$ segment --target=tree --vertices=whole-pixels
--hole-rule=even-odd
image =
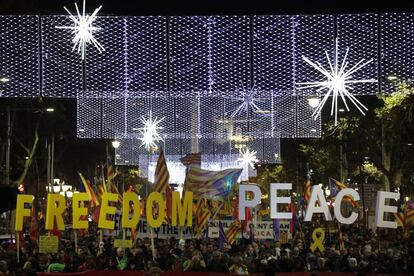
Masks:
[[[383,175],[384,189],[394,191],[397,186],[401,185],[403,175],[411,174],[410,169],[414,162],[412,147],[408,146],[412,141],[414,132],[413,119],[414,103],[413,88],[407,84],[402,84],[397,87],[395,92],[389,95],[376,97],[379,101],[376,108],[365,116],[346,116],[340,119],[337,126],[329,121],[323,125],[322,138],[303,142],[298,148],[303,157],[315,171],[318,180],[325,180],[329,177],[338,177],[343,181],[348,178],[358,177],[364,174],[370,175],[364,167],[364,161],[370,160],[372,166],[379,170]],[[378,180],[378,174],[376,173],[373,181]]]
[[[372,143],[368,144],[374,164],[379,168],[384,175],[386,189],[393,191],[397,186],[401,184],[403,172],[410,168],[413,161],[413,150],[406,145],[413,139],[414,130],[413,123],[414,99],[413,95],[414,89],[409,85],[404,83],[397,86],[396,91],[390,95],[379,97],[383,101],[383,105],[375,110],[376,122],[379,127],[370,134],[377,137],[369,137]],[[377,139],[379,135],[380,139]]]

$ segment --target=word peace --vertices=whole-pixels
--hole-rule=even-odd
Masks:
[[[394,221],[384,221],[384,213],[397,213],[398,208],[395,206],[391,206],[385,205],[385,200],[390,199],[399,200],[401,194],[390,192],[378,191],[377,194],[375,221],[376,227],[391,228],[397,228],[397,223]],[[278,212],[278,204],[291,204],[291,197],[278,197],[276,193],[280,190],[288,191],[292,189],[292,183],[272,183],[270,187],[270,217],[273,219],[292,219],[292,212]],[[319,185],[313,185],[310,198],[306,211],[304,221],[310,221],[314,213],[320,213],[324,214],[325,219],[329,221],[332,220],[332,216],[322,190]],[[259,204],[262,194],[259,187],[255,185],[246,185],[248,184],[239,186],[239,204],[238,211],[240,220],[244,220],[246,215],[245,212],[246,207],[254,207]],[[355,201],[361,200],[359,194],[354,189],[346,188],[339,191],[336,196],[334,210],[335,217],[341,224],[352,224],[358,219],[358,213],[352,211],[350,217],[344,217],[341,212],[341,204],[344,197],[348,195],[353,197]],[[252,193],[253,197],[249,200],[246,199],[246,192]],[[315,206],[317,201],[319,206]]]

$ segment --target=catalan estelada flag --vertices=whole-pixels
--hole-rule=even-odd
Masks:
[[[226,239],[229,244],[233,244],[235,241],[237,236],[241,231],[241,224],[239,220],[235,220],[230,226],[227,230],[226,235]]]
[[[195,216],[195,231],[196,235],[200,235],[205,230],[207,223],[211,216],[211,212],[208,207],[208,205],[206,201],[206,199],[200,199],[198,202],[196,211]]]
[[[233,188],[239,177],[243,169],[228,169],[220,171],[210,171],[206,170],[196,167],[190,167],[187,174],[185,184],[185,191],[192,191],[195,199],[202,198],[214,198],[218,200],[222,200],[226,199],[228,195]]]
[[[343,189],[348,188],[346,185],[332,178],[329,178],[329,185],[331,193],[332,196],[336,196],[337,192]],[[358,205],[357,201],[354,200],[352,196],[348,195],[346,195],[343,197],[343,201],[351,203],[353,207],[357,207]]]
[[[155,172],[154,183],[154,191],[157,192],[162,193],[167,189],[169,180],[169,174],[164,155],[163,150],[161,150],[160,153],[157,163]]]
[[[87,192],[89,196],[89,201],[91,202],[91,206],[89,207],[95,207],[99,206],[99,201],[91,185],[88,180],[85,179],[82,174],[78,172],[80,178],[82,183],[85,190],[85,192]]]
[[[305,204],[307,205],[308,202],[310,198],[311,194],[311,189],[310,176],[308,173],[305,183],[304,192],[304,196]]]
[[[190,153],[180,159],[180,160],[184,166],[188,167],[192,166],[201,167],[201,153]]]

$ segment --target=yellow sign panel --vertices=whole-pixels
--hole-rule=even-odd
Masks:
[[[124,248],[132,248],[132,241],[130,240],[115,239],[114,243],[114,247],[119,248],[117,247]]]
[[[52,236],[40,236],[39,239],[39,253],[57,253],[58,251],[58,243],[59,245],[58,237],[56,236],[50,235]]]

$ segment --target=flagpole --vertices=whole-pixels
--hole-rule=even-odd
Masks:
[[[180,239],[183,239],[183,228],[179,226],[180,235]]]
[[[100,229],[100,239],[99,237],[100,241],[100,244],[103,242],[103,231],[104,230]],[[102,248],[100,245],[99,249],[101,255],[103,252],[102,253]]]
[[[211,221],[213,221],[217,215],[219,211],[220,211],[224,204],[224,202],[222,202],[217,209],[210,220]]]
[[[76,229],[72,229],[74,230],[74,234],[75,248],[75,252],[78,252],[78,243],[77,230]]]
[[[16,232],[16,250],[17,258],[17,262],[19,262],[20,256],[20,251],[19,253],[20,249],[19,232]]]
[[[155,262],[155,251],[154,240],[154,236],[152,227],[149,227],[150,231],[151,244],[153,259]]]

